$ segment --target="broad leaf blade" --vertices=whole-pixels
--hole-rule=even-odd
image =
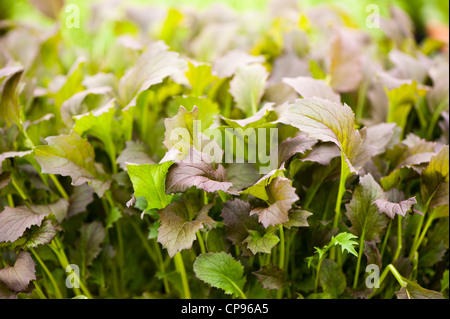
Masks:
[[[216,288],[223,289],[226,294],[233,294],[236,296],[240,296],[244,285],[247,279],[243,275],[244,269],[240,262],[236,261],[232,256],[224,252],[218,253],[208,253],[198,256],[195,261],[193,267],[195,273],[198,278]]]

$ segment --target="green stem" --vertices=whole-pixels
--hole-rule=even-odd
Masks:
[[[390,220],[387,231],[386,232],[383,242],[380,254],[381,258],[382,261],[383,259],[384,253],[387,245],[388,239],[389,238],[392,225],[392,220]]]
[[[398,258],[400,254],[402,247],[402,216],[399,215],[398,218],[398,222],[397,241],[397,247],[392,263],[394,263]]]
[[[319,259],[316,273],[315,284],[314,292],[317,293],[318,289],[320,274],[321,266],[322,262],[325,258],[324,259],[325,255],[323,257]]]
[[[435,214],[435,210],[433,210],[427,221],[423,230],[415,246],[413,251],[416,252],[422,243],[426,234],[434,219]]]
[[[14,203],[13,198],[11,194],[7,194],[7,198],[9,207],[14,207]]]
[[[196,233],[200,248],[202,254],[206,253],[206,250],[204,241],[201,233],[199,232],[201,231],[197,231],[197,233]]]
[[[379,287],[381,287],[381,286],[389,271],[392,273],[402,287],[404,287],[408,284],[398,272],[396,268],[391,264],[389,264],[384,270],[381,275],[379,279]],[[380,292],[380,288],[376,288],[375,288],[373,292],[369,297],[368,299],[370,299]]]
[[[191,299],[191,295],[188,282],[187,275],[185,269],[183,260],[180,252],[179,252],[174,256],[174,260],[175,266],[181,277],[183,290],[183,299]]]
[[[353,285],[353,289],[355,289],[357,288],[359,276],[360,268],[361,261],[364,250],[364,240],[365,234],[363,230],[362,236],[361,234],[360,241],[359,250],[357,262],[354,279]]]
[[[338,228],[339,224],[340,214],[342,199],[343,196],[346,190],[345,189],[345,184],[347,179],[350,174],[350,172],[344,156],[343,152],[341,152],[341,175],[340,179],[338,192],[335,209],[335,214],[333,222],[333,228]],[[331,249],[330,254],[330,258],[335,261],[336,253],[336,248],[334,245]]]
[[[425,217],[426,214],[428,209],[428,205],[426,204],[423,210],[423,214],[420,218],[419,225],[417,226],[415,235],[411,249],[409,256],[410,260],[412,258],[417,249],[418,248],[417,243],[420,237],[420,234]]]
[[[23,200],[27,200],[28,199],[27,197],[21,189],[14,179],[13,177],[12,180],[11,178],[12,182],[12,183],[15,188],[16,189]]]
[[[49,174],[50,179],[53,181],[55,185],[58,190],[58,191],[64,199],[69,200],[69,196],[68,195],[58,180],[55,175],[51,174]]]
[[[75,277],[79,283],[81,290],[80,292],[80,289],[75,287],[73,288],[76,295],[82,295],[81,291],[82,291],[84,295],[90,299],[94,299],[93,298],[89,291],[82,281],[78,276],[71,266],[64,251],[62,244],[60,241],[58,236],[57,235],[49,246],[54,252],[59,260],[61,264],[61,266],[66,270],[69,266],[69,270],[72,270]]]
[[[47,298],[44,293],[41,289],[39,284],[35,281],[34,284],[35,287],[38,295],[40,298],[41,299],[47,299]]]
[[[285,241],[284,230],[282,225],[279,225],[280,242],[279,263],[279,267],[284,273],[285,261]],[[277,295],[278,299],[282,299],[282,297],[283,291],[282,288],[278,289]]]
[[[42,268],[52,284],[54,288],[56,296],[57,299],[61,299],[64,297],[63,296],[53,276],[43,261],[33,248],[30,248],[30,250],[37,261],[41,267]]]

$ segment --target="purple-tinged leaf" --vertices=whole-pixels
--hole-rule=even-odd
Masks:
[[[36,280],[35,269],[35,263],[28,252],[20,251],[16,259],[15,263],[13,267],[8,266],[0,270],[0,283],[3,283],[10,291],[15,292],[25,292],[29,289],[30,281],[32,280]]]
[[[288,229],[291,229],[291,227],[308,227],[309,225],[307,219],[308,217],[312,215],[312,213],[307,211],[300,208],[294,208],[289,211],[289,218],[287,222],[282,225]]]
[[[226,228],[226,234],[228,239],[235,245],[240,245],[244,255],[251,255],[251,253],[243,242],[247,238],[249,234],[248,230],[257,230],[262,231],[263,229],[262,225],[258,221],[257,216],[250,216],[251,206],[249,203],[237,198],[232,201],[224,202],[221,217],[223,218]]]
[[[258,278],[258,281],[262,284],[265,289],[281,289],[285,283],[283,279],[284,275],[283,271],[278,267],[274,265],[270,264],[264,266],[259,270],[252,273]]]
[[[296,202],[299,198],[295,192],[295,188],[291,186],[292,181],[283,177],[276,177],[267,185],[266,189],[268,200],[268,207],[260,207],[252,209],[250,213],[252,215],[257,214],[261,223],[266,227],[273,225],[285,224],[289,219],[289,211],[292,207],[292,204]]]
[[[32,153],[31,149],[30,151],[26,151],[16,152],[14,151],[1,153],[0,156],[0,175],[2,172],[2,164],[4,160],[8,158],[21,157]]]
[[[304,158],[299,160],[304,161],[309,161],[316,162],[322,165],[326,166],[330,165],[332,159],[338,157],[341,153],[339,149],[336,144],[330,143],[323,143],[313,148],[313,150]]]
[[[392,219],[394,219],[394,218],[396,214],[400,215],[404,217],[409,210],[410,210],[413,205],[417,203],[417,202],[414,196],[410,198],[397,203],[393,202],[390,201],[384,198],[381,198],[377,199],[373,202],[377,207],[380,214],[384,214],[383,213]]]
[[[364,255],[366,256],[367,260],[367,264],[374,264],[381,268],[382,264],[381,256],[378,249],[375,241],[368,242],[370,241],[365,241],[364,244]]]
[[[179,58],[179,54],[171,51],[167,51],[167,46],[158,42],[152,46],[140,56],[136,62],[125,74],[120,80],[119,85],[119,93],[120,101],[122,106],[135,105],[137,96],[141,92],[146,90],[151,86],[162,82],[163,79],[175,73],[183,70],[187,67],[187,63],[183,60]]]
[[[79,186],[75,186],[69,200],[69,206],[67,214],[67,219],[82,212],[86,211],[87,206],[94,200],[93,194],[94,192],[92,188],[87,184],[83,184]]]
[[[343,154],[351,172],[357,172],[370,157],[369,151],[359,131],[354,128],[355,118],[353,111],[348,105],[334,102],[314,97],[315,98],[301,99],[297,100],[285,110],[281,112],[278,122],[296,127],[309,135],[309,137],[318,139],[324,142],[333,142],[338,146]]]
[[[85,267],[90,266],[95,258],[100,254],[102,248],[100,246],[104,240],[106,236],[105,229],[101,223],[97,221],[95,221],[88,224],[83,225],[80,230],[80,235],[77,240],[75,244],[75,248],[71,252],[71,257],[73,258],[74,262]]]
[[[333,40],[332,40],[330,52],[330,68],[329,73],[331,78],[330,85],[336,92],[342,93],[355,91],[358,87],[363,77],[362,72],[360,50],[360,45],[353,34],[350,33],[350,31],[337,29]]]
[[[221,190],[227,192],[233,184],[226,181],[226,172],[223,166],[218,164],[217,170],[213,168],[209,155],[205,155],[194,148],[191,148],[188,156],[179,162],[170,167],[166,179],[166,194],[170,194],[184,192],[190,187],[194,186],[207,192],[213,192]]]
[[[283,78],[282,82],[287,84],[293,88],[294,90],[304,98],[310,98],[317,97],[329,100],[335,102],[340,103],[341,101],[340,95],[333,91],[333,89],[322,80],[315,79],[310,77],[304,77],[300,76],[295,78]]]
[[[24,232],[33,225],[40,226],[45,217],[53,213],[58,221],[61,221],[66,215],[69,204],[65,199],[61,199],[49,205],[30,205],[30,208],[26,206],[10,207],[6,207],[0,214],[0,242],[13,242],[23,235]]]
[[[402,287],[400,290],[395,293],[398,299],[445,299],[442,293],[435,291],[426,289],[422,287],[416,282],[407,281],[406,286]]]
[[[196,233],[206,225],[210,227],[214,224],[214,220],[207,215],[208,212],[213,205],[209,204],[199,208],[190,202],[183,200],[184,201],[172,203],[159,212],[160,216],[159,220],[161,224],[158,230],[158,242],[162,244],[165,249],[167,249],[168,253],[171,258],[175,256],[175,254],[184,249],[190,249],[196,238]]]
[[[290,137],[285,140],[279,144],[278,149],[278,166],[281,167],[285,163],[289,161],[294,155],[298,153],[303,154],[308,150],[312,150],[313,146],[317,143],[317,140],[309,137],[303,133],[299,133],[294,137]]]
[[[134,165],[139,164],[154,164],[154,162],[148,154],[148,148],[143,142],[127,141],[126,146],[119,156],[116,161],[123,170],[126,170],[129,163]]]
[[[263,56],[256,56],[248,54],[244,51],[237,50],[233,50],[228,52],[223,56],[215,60],[213,64],[212,71],[220,78],[227,78],[232,76],[240,66],[246,65],[254,63],[263,63],[265,60]]]

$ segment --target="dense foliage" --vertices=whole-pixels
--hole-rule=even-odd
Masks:
[[[429,298],[449,298],[449,71],[448,44],[432,36],[417,36],[412,19],[398,7],[388,7],[389,15],[368,21],[368,27],[357,25],[351,16],[334,6],[298,7],[294,1],[275,1],[267,12],[236,12],[218,5],[202,11],[190,8],[134,7],[122,2],[95,3],[90,8],[63,7],[63,1],[30,1],[54,23],[44,28],[34,21],[0,20],[0,298]]]

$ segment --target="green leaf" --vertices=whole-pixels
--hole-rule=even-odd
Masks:
[[[346,251],[352,254],[358,258],[358,254],[355,249],[354,246],[359,244],[357,242],[352,240],[358,238],[358,237],[350,233],[344,232],[343,232],[336,235],[338,236],[333,236],[331,240],[329,245],[327,245],[327,249],[331,248],[329,247],[340,245],[342,250],[342,252]]]
[[[0,78],[7,77],[1,84],[0,89],[1,93],[0,104],[0,118],[4,119],[8,127],[14,124],[19,125],[21,118],[20,111],[21,113],[21,108],[19,104],[19,100],[18,96],[17,87],[23,73],[24,69],[23,67],[8,67],[0,69]]]
[[[347,284],[346,282],[346,278],[340,266],[334,261],[330,259],[324,259],[321,266],[320,277],[320,283],[324,291],[329,294],[334,298],[338,298],[345,290]]]
[[[404,84],[387,92],[388,100],[389,100],[387,122],[392,123],[394,122],[404,130],[405,128],[408,117],[411,110],[417,102],[419,96],[424,96],[426,92],[424,89],[418,89],[417,84],[414,80],[411,84]]]
[[[324,142],[333,142],[339,147],[349,167],[350,171],[356,173],[370,157],[369,151],[359,131],[355,129],[355,117],[351,108],[345,104],[344,105],[317,97],[301,99],[296,100],[294,104],[290,104],[284,111],[283,109],[277,122],[293,126],[308,134],[312,138],[318,139]]]
[[[165,194],[165,181],[167,172],[169,168],[173,163],[171,161],[158,164],[127,165],[127,169],[131,180],[136,197],[142,196],[146,199],[148,204],[147,209],[161,209],[167,206],[171,201],[173,196]]]
[[[161,224],[158,230],[158,242],[162,244],[164,248],[166,248],[170,257],[174,257],[176,253],[184,249],[190,249],[196,238],[196,234],[200,229],[204,228],[204,224],[212,227],[214,220],[206,215],[213,205],[209,204],[199,208],[194,205],[189,201],[184,200],[178,203],[176,202],[172,203],[160,211],[160,216],[159,220]]]
[[[256,182],[251,186],[245,190],[240,193],[245,194],[249,194],[266,201],[270,200],[269,199],[266,188],[272,181],[274,179],[277,177],[284,177],[284,173],[282,172],[285,170],[274,170],[269,173],[265,175]]]
[[[232,294],[238,297],[242,295],[242,290],[247,279],[243,275],[244,269],[240,262],[236,261],[231,255],[224,252],[220,252],[218,253],[210,253],[202,254],[196,258],[193,267],[195,273],[198,278],[216,288],[223,289],[226,294]]]
[[[253,254],[260,253],[265,253],[270,254],[273,247],[277,245],[280,240],[274,233],[274,230],[270,230],[262,234],[258,231],[252,230],[248,230],[249,236],[242,242],[247,243],[248,250],[249,248]]]
[[[102,141],[106,152],[109,155],[114,172],[115,170],[117,148],[121,149],[126,139],[128,139],[130,134],[129,132],[132,122],[132,117],[128,113],[132,110],[120,111],[116,110],[114,100],[111,100],[104,106],[98,109],[85,114],[74,116],[75,124],[73,130],[81,136],[88,135],[95,137]]]
[[[203,95],[206,93],[208,86],[219,79],[211,73],[211,65],[207,64],[201,64],[195,65],[188,61],[188,70],[185,74],[190,84],[192,89],[191,93],[195,98]]]
[[[355,189],[351,202],[346,205],[347,215],[352,225],[350,229],[357,236],[362,237],[367,241],[376,240],[374,241],[379,242],[381,233],[387,226],[388,220],[387,216],[378,212],[377,206],[373,203],[378,199],[384,199],[385,195],[382,189],[369,173],[361,178],[359,183]]]
[[[198,128],[199,132],[203,131],[209,127],[213,122],[215,115],[219,114],[219,107],[217,103],[210,100],[210,99],[198,97],[186,96],[179,96],[174,98],[174,100],[178,107],[183,106],[187,111],[191,112],[194,110],[194,106],[198,108],[198,120],[201,121],[201,127]]]
[[[72,131],[69,135],[63,135],[48,137],[45,139],[49,145],[38,146],[34,148],[35,157],[42,169],[42,173],[55,174],[72,177],[72,186],[78,186],[88,182],[98,195],[102,196],[105,190],[109,187],[109,183],[103,173],[100,166],[95,161],[95,153],[93,148],[88,141],[81,138],[76,132]]]
[[[441,280],[441,292],[443,292],[449,288],[449,269],[445,270],[445,271]]]
[[[164,137],[165,137],[163,144],[169,150],[174,148],[180,151],[185,156],[188,152],[190,147],[197,146],[197,140],[198,128],[197,123],[199,110],[195,105],[190,113],[182,106],[180,106],[177,115],[172,118],[167,118],[163,121],[166,129]]]
[[[422,173],[422,179],[420,191],[423,202],[429,203],[430,207],[435,207],[449,204],[449,145],[444,145],[437,155],[433,156],[427,168]]]
[[[63,103],[71,97],[76,93],[83,91],[82,81],[83,79],[83,68],[86,62],[84,58],[77,59],[69,71],[62,86],[59,87],[58,91],[53,94],[55,101],[55,108],[59,111]]]
[[[230,83],[230,92],[239,108],[249,116],[256,113],[262,96],[263,96],[265,84],[268,77],[268,73],[264,66],[257,64],[252,64],[250,65],[243,65],[239,67]]]

